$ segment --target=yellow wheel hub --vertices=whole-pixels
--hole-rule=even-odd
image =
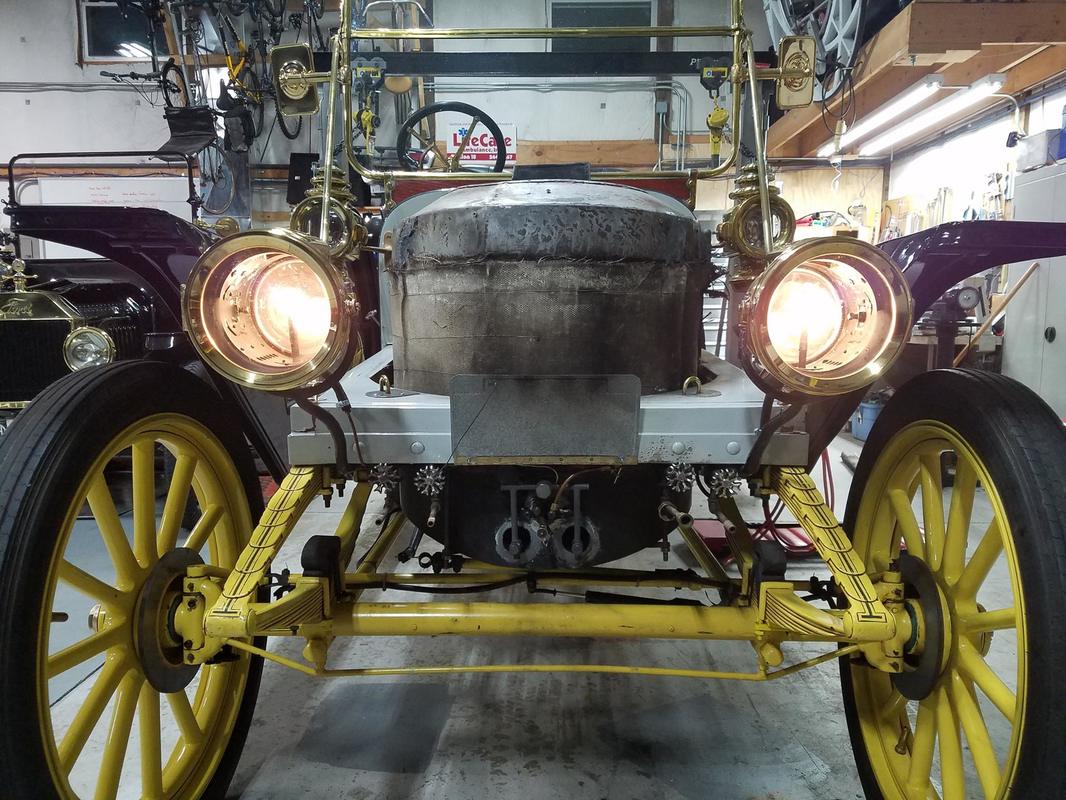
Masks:
[[[902,567],[910,607],[921,628],[902,675],[889,675],[858,662],[849,666],[863,742],[881,792],[887,800],[1007,796],[1018,761],[1027,674],[1025,613],[1017,557],[1001,498],[983,462],[957,432],[938,422],[922,421],[901,429],[887,444],[874,465],[864,491],[854,526],[855,547],[873,574]],[[943,475],[953,473],[953,485],[944,487]],[[997,581],[985,582],[995,572]]]
[[[249,669],[248,657],[204,667],[185,667],[170,621],[185,564],[203,562],[231,569],[252,526],[242,481],[220,441],[199,422],[176,413],[148,417],[119,434],[101,453],[72,496],[47,577],[46,600],[41,614],[37,652],[40,720],[55,786],[64,798],[115,798],[120,790],[148,798],[196,798],[203,793],[222,758],[238,712]],[[72,590],[93,604],[89,625],[67,614],[62,606],[74,602]],[[189,530],[181,526],[191,500],[198,505],[197,521]],[[120,489],[131,488],[127,513]],[[86,675],[70,689],[68,674]],[[136,765],[126,755],[132,749],[140,750]],[[85,636],[67,645],[72,629]],[[129,470],[128,483],[120,474]]]

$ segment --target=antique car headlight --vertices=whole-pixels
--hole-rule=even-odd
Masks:
[[[889,257],[872,245],[847,237],[829,237],[804,241],[781,253],[753,283],[742,304],[741,319],[746,331],[746,365],[755,370],[753,377],[769,390],[826,396],[846,393],[870,384],[897,359],[911,328],[913,310],[910,292],[900,271]]]
[[[73,372],[87,367],[105,365],[110,363],[114,360],[116,352],[116,346],[110,335],[105,331],[95,327],[86,326],[73,329],[66,337],[63,344],[63,357],[68,368]]]
[[[743,200],[730,215],[728,222],[724,221],[720,235],[728,238],[730,242],[739,252],[753,259],[765,258],[770,253],[779,252],[791,242],[795,235],[796,223],[795,215],[790,205],[779,196],[772,193],[769,198],[772,242],[770,248],[765,247],[761,206],[758,196],[749,197]]]
[[[277,229],[265,232],[250,231],[227,237],[205,251],[191,272],[183,298],[183,321],[199,354],[224,376],[246,386],[273,391],[287,391],[307,386],[345,366],[355,334],[351,322],[356,300],[347,276],[331,262],[329,252],[320,242],[289,230]]]

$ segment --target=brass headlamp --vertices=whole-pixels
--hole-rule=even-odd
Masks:
[[[357,252],[368,240],[368,231],[354,209],[355,198],[349,187],[347,177],[339,166],[333,165],[331,169],[332,175],[332,191],[329,199],[328,232],[324,237],[320,235],[325,176],[324,172],[318,170],[312,179],[312,184],[304,199],[294,207],[291,217],[290,228],[297,232],[325,240],[333,257],[338,258]]]
[[[781,250],[791,242],[795,234],[796,222],[795,215],[791,207],[780,195],[780,190],[771,182],[767,184],[772,240],[768,248],[764,240],[759,183],[759,177],[754,162],[743,168],[729,197],[735,204],[718,226],[717,235],[724,244],[749,259],[759,260]]]
[[[793,245],[776,258],[751,285],[740,307],[744,366],[755,381],[772,394],[839,395],[869,385],[898,358],[909,334],[913,317],[912,296],[901,272],[889,257],[874,246],[850,237],[839,236],[807,240]]]
[[[315,239],[288,229],[242,232],[218,241],[204,252],[191,272],[182,299],[183,321],[195,348],[208,364],[230,380],[248,387],[272,391],[288,391],[313,385],[349,366],[358,337],[352,322],[358,303],[349,277],[331,259],[328,247]]]

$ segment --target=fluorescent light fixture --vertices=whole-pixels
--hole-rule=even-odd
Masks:
[[[839,150],[842,151],[852,144],[881,128],[931,96],[943,86],[943,75],[930,75],[900,95],[894,100],[882,106],[873,113],[865,117],[848,130],[840,137]],[[824,158],[828,157],[837,151],[835,138],[818,150],[818,156]]]
[[[997,73],[981,79],[965,89],[915,115],[906,121],[866,144],[859,151],[859,156],[872,156],[890,148],[896,144],[912,137],[937,123],[950,118],[996,93],[1004,86],[1005,74]]]

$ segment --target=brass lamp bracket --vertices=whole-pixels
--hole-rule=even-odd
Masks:
[[[773,182],[773,172],[767,174],[767,191],[770,218],[778,220],[778,230],[769,247],[765,245],[761,226],[762,212],[762,203],[757,165],[753,162],[744,166],[737,177],[734,189],[728,194],[734,204],[717,228],[717,236],[725,245],[745,258],[760,263],[756,272],[761,271],[761,264],[774,252],[780,251],[792,241],[795,231],[795,215],[790,205],[780,195],[780,190]],[[759,235],[756,240],[751,240],[750,233],[754,224]]]

